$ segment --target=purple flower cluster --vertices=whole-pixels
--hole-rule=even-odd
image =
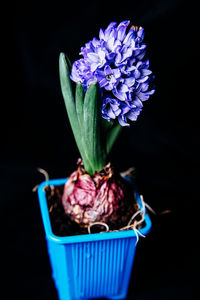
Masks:
[[[109,121],[118,118],[119,123],[123,126],[129,126],[127,119],[135,122],[143,107],[143,101],[148,100],[155,90],[150,89],[152,78],[152,73],[149,69],[149,60],[144,59],[146,50],[146,46],[143,42],[144,34],[144,29],[141,27],[132,26],[126,34],[129,21],[123,21],[117,26],[116,22],[111,22],[105,30],[100,29],[99,35],[99,39],[94,38],[81,48],[81,53],[83,57],[73,63],[71,75],[71,79],[76,82],[80,82],[86,90],[91,83],[98,81],[102,92],[102,116]]]

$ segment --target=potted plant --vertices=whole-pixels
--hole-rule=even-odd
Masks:
[[[135,121],[142,110],[143,104],[155,91],[151,89],[152,73],[149,69],[149,61],[145,58],[146,46],[143,41],[144,31],[142,27],[129,26],[130,21],[123,21],[118,25],[113,21],[105,30],[100,29],[99,40],[95,38],[81,48],[82,58],[74,62],[72,66],[66,55],[60,53],[59,65],[61,88],[67,112],[77,146],[82,157],[78,161],[77,170],[72,173],[68,179],[47,180],[39,185],[38,192],[41,211],[46,235],[48,250],[53,272],[53,276],[58,293],[60,299],[85,299],[105,297],[111,299],[124,299],[127,293],[138,237],[146,235],[151,227],[151,222],[145,208],[145,204],[142,197],[138,194],[133,181],[128,177],[123,177],[115,170],[110,161],[110,152],[123,127],[130,126],[129,121]]]

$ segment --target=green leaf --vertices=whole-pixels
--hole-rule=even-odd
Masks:
[[[107,133],[106,146],[107,154],[109,154],[114,144],[120,133],[122,129],[122,126],[118,123],[116,123],[110,130],[109,129]]]
[[[75,114],[74,98],[71,84],[69,67],[68,66],[66,59],[66,57],[64,53],[60,53],[59,60],[59,71],[61,87],[62,92],[64,99],[67,112],[70,112],[70,115],[74,117],[75,117],[76,113]],[[69,60],[68,58],[67,60]]]
[[[83,86],[79,83],[77,83],[76,86],[76,92],[75,96],[76,102],[75,100],[76,108],[77,115],[79,122],[80,127],[82,130],[84,120],[83,119],[83,112],[84,98],[84,94],[85,96]]]
[[[106,165],[106,153],[105,144],[103,144],[103,139],[101,129],[101,118],[102,120],[101,111],[101,97],[98,83],[92,83],[88,88],[85,96],[84,103],[84,114],[83,112],[84,120],[84,137],[85,143],[87,147],[87,153],[89,158],[92,163],[92,168],[94,174],[95,171],[99,171]]]
[[[67,55],[65,55],[65,58],[67,62],[67,64],[69,67],[70,73],[71,71],[72,65],[70,60],[69,59]]]
[[[110,121],[109,121],[102,117],[102,122],[101,120],[102,126],[102,128],[105,133],[110,129],[111,129],[112,125],[113,127],[114,122],[115,121],[111,119]]]
[[[61,53],[59,59],[59,69],[61,88],[67,112],[72,129],[76,143],[78,147],[80,153],[83,160],[84,166],[87,172],[92,172],[92,168],[85,151],[85,146],[82,141],[82,137],[79,123],[76,110],[75,104],[74,97],[71,84],[69,66],[68,68],[67,60],[69,63],[69,59],[65,57],[64,53]]]

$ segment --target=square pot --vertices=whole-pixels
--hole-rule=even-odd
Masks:
[[[137,238],[134,230],[89,234],[61,237],[53,234],[50,219],[45,191],[45,187],[50,185],[57,186],[65,184],[67,178],[63,179],[49,180],[40,184],[38,190],[39,201],[46,237],[48,251],[52,269],[52,274],[58,294],[60,300],[83,300],[95,298],[120,299],[125,299],[127,294],[136,248],[136,244]],[[145,223],[144,227],[139,230],[144,236],[150,231],[151,223],[149,216],[145,213],[144,219]],[[136,193],[137,202],[141,207],[141,200],[139,194]]]

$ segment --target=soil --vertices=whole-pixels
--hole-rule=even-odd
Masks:
[[[45,189],[47,200],[50,217],[51,224],[53,233],[58,236],[71,236],[75,235],[88,234],[88,229],[80,226],[80,225],[70,219],[70,217],[66,215],[62,203],[62,197],[64,186],[65,185],[61,185],[59,186],[47,186]],[[105,227],[100,225],[99,225],[97,226],[96,226],[91,229],[92,233],[101,232],[101,231],[105,231]],[[128,225],[126,224],[122,224],[119,219],[119,221],[117,225],[116,223],[116,228],[109,228],[113,230],[121,228],[122,227]],[[134,204],[135,210],[136,212],[138,209],[138,205],[135,200]]]

